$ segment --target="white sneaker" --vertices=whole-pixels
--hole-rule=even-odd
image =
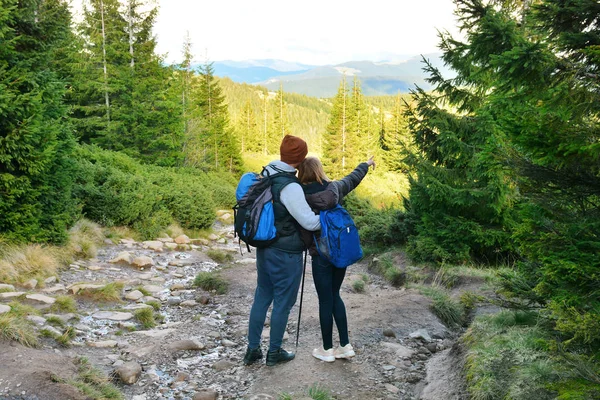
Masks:
[[[334,350],[334,357],[336,358],[343,359],[347,359],[355,356],[355,353],[351,344],[349,342],[347,345],[338,347]]]
[[[332,349],[324,350],[323,348],[313,349],[312,355],[316,358],[326,362],[334,362],[336,357],[334,355],[334,350]]]

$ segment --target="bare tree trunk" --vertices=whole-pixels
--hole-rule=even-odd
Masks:
[[[264,113],[263,111],[264,117],[264,145],[263,152],[266,156],[267,152],[267,140],[268,136],[267,131],[267,100],[268,92],[264,97],[264,108],[263,106]]]
[[[103,63],[104,83],[105,99],[107,120],[110,124],[110,105],[108,89],[108,76],[107,71],[106,48],[106,37],[104,15],[104,9],[103,2],[104,1],[100,0],[101,14],[101,22],[103,45]]]
[[[128,3],[128,18],[129,40],[129,50],[131,57],[130,64],[130,68],[134,69],[134,63],[135,65],[134,59],[133,38],[133,23],[132,18],[133,20],[132,11],[132,1],[134,0],[129,0]]]
[[[346,173],[345,172],[346,154],[346,112],[347,114],[346,107],[346,78],[344,74],[343,81],[343,102],[342,125],[342,174]]]
[[[280,114],[281,132],[282,136],[281,134],[282,140],[285,135],[285,126],[284,122],[283,105],[283,90],[282,83],[280,83]]]

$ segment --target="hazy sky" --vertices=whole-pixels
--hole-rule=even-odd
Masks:
[[[437,52],[437,29],[457,33],[453,0],[303,0],[299,1],[279,0],[158,0],[159,14],[155,27],[158,43],[158,52],[167,55],[167,61],[179,61],[184,35],[189,31],[196,60],[203,61],[206,54],[211,61],[273,58],[309,64],[332,64],[353,60],[368,60],[377,61],[393,59],[400,55],[413,55]],[[72,4],[79,10],[82,0],[73,0]]]

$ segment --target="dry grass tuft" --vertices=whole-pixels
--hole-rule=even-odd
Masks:
[[[41,280],[56,274],[60,264],[54,248],[50,247],[45,247],[38,244],[32,244],[28,245],[5,245],[0,251],[0,281],[7,283],[21,283],[33,278]]]
[[[28,321],[11,314],[12,313],[8,313],[0,315],[0,340],[5,341],[16,341],[25,346],[31,347],[35,347],[38,343],[36,334],[31,325]]]
[[[124,286],[123,282],[113,282],[95,290],[90,288],[81,290],[76,294],[81,296],[97,302],[121,302],[121,296]]]
[[[170,237],[175,238],[186,233],[184,231],[179,225],[175,224],[172,224],[167,227],[166,232],[169,236]]]

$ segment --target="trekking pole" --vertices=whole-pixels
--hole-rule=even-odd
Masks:
[[[303,298],[303,294],[305,275],[307,259],[307,251],[305,251],[304,256],[303,271],[302,276],[301,293],[299,309],[298,321],[297,325],[296,340],[295,347],[296,345],[296,351],[297,351],[299,339],[300,326],[301,314]]]

